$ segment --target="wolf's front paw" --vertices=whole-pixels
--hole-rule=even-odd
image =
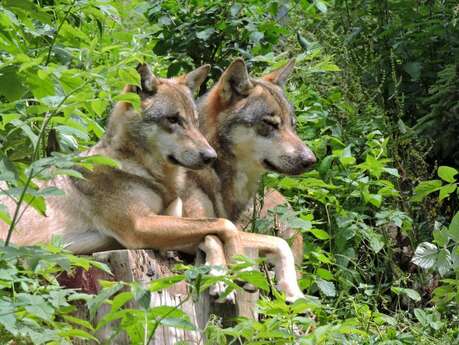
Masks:
[[[294,294],[286,296],[286,303],[288,304],[292,304],[298,300],[301,299],[305,299],[305,295],[303,293],[299,292],[295,293],[297,294]]]
[[[216,301],[218,303],[230,303],[234,304],[235,303],[236,293],[235,291],[231,291],[227,296],[223,297],[220,296],[223,296],[227,288],[226,284],[222,282],[218,282],[209,287],[209,294],[212,296],[217,298]]]

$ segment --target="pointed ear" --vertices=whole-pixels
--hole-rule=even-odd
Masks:
[[[158,83],[159,85],[159,80],[154,76],[149,67],[147,64],[144,63],[137,66],[137,70],[141,78],[141,89],[143,92],[150,93],[154,93],[157,91]]]
[[[193,93],[200,88],[201,85],[205,80],[206,79],[211,67],[208,63],[190,72],[184,76],[184,81],[185,83],[192,92]]]
[[[284,86],[291,72],[293,71],[295,63],[295,59],[293,58],[289,60],[289,61],[286,65],[275,70],[267,75],[263,77],[263,79],[278,85],[282,87]]]
[[[222,101],[227,102],[230,100],[233,94],[242,95],[248,95],[249,92],[253,85],[251,81],[244,61],[240,58],[238,58],[230,64],[230,65],[224,72],[220,78],[219,82],[222,86],[220,94]]]

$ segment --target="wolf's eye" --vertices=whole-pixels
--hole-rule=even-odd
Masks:
[[[166,118],[169,123],[172,124],[178,124],[180,121],[179,115],[180,114],[176,113],[175,114],[167,116]]]
[[[274,129],[279,129],[280,121],[279,123],[278,119],[272,118],[265,118],[264,117],[263,122],[268,125]]]

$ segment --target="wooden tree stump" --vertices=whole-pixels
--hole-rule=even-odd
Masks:
[[[136,281],[146,285],[157,279],[173,275],[172,269],[178,262],[161,256],[158,251],[148,250],[116,250],[114,251],[99,252],[93,254],[94,259],[107,265],[111,270],[113,277],[99,270],[80,271],[74,276],[61,278],[61,284],[67,287],[80,288],[87,293],[96,293],[100,290],[99,279],[130,282]],[[223,325],[228,326],[234,317],[241,316],[256,318],[255,305],[258,298],[258,293],[249,293],[238,290],[235,304],[229,303],[216,303],[215,298],[204,292],[196,303],[190,298],[179,307],[190,317],[192,323],[196,326],[197,331],[186,331],[179,329],[161,326],[156,331],[150,345],[171,345],[183,341],[187,344],[204,344],[205,340],[202,332],[210,318],[212,314],[222,318]],[[167,305],[177,307],[188,295],[187,287],[185,282],[180,282],[169,288],[152,294],[150,303],[151,307]],[[102,344],[108,342],[114,331],[110,325],[100,330],[97,335]],[[130,345],[128,338],[124,333],[108,343],[119,345]],[[96,320],[100,320],[108,311],[110,307],[106,305],[98,310]],[[90,319],[86,311],[80,309],[76,316],[85,319]],[[88,345],[92,343],[85,341],[75,341],[74,343],[80,345]],[[204,262],[203,255],[198,255],[196,262],[202,264]],[[136,308],[135,302],[129,302],[127,308]]]

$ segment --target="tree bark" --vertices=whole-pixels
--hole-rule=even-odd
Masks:
[[[87,293],[96,293],[101,290],[98,280],[112,280],[129,282],[136,281],[146,285],[157,279],[173,275],[172,269],[177,264],[176,260],[163,257],[158,251],[146,250],[116,250],[114,251],[99,252],[93,254],[94,259],[109,266],[113,276],[109,275],[96,269],[91,269],[87,271],[79,271],[71,277],[63,276],[59,278],[62,285],[73,288],[78,288]],[[172,345],[184,340],[187,344],[204,344],[205,340],[203,331],[212,314],[220,317],[224,326],[230,326],[233,318],[239,316],[243,316],[256,319],[255,305],[258,298],[258,293],[249,293],[242,291],[237,291],[236,304],[228,303],[216,303],[215,298],[209,295],[206,290],[196,303],[190,298],[179,307],[189,316],[191,321],[196,326],[196,331],[189,331],[163,326],[158,327],[149,345]],[[177,306],[188,297],[187,286],[185,282],[180,282],[169,288],[152,294],[150,302],[151,307],[166,305]],[[114,339],[110,339],[114,333],[117,325],[109,325],[98,331],[97,337],[103,344],[130,345],[129,339],[126,334],[120,334]],[[94,325],[109,311],[110,306],[103,305],[98,311]],[[85,319],[89,319],[88,312],[81,306],[75,316]],[[75,339],[74,344],[81,345],[88,345],[92,343]],[[204,260],[202,252],[196,259],[197,264],[202,264]],[[138,307],[135,302],[129,302],[126,307],[131,308]]]

